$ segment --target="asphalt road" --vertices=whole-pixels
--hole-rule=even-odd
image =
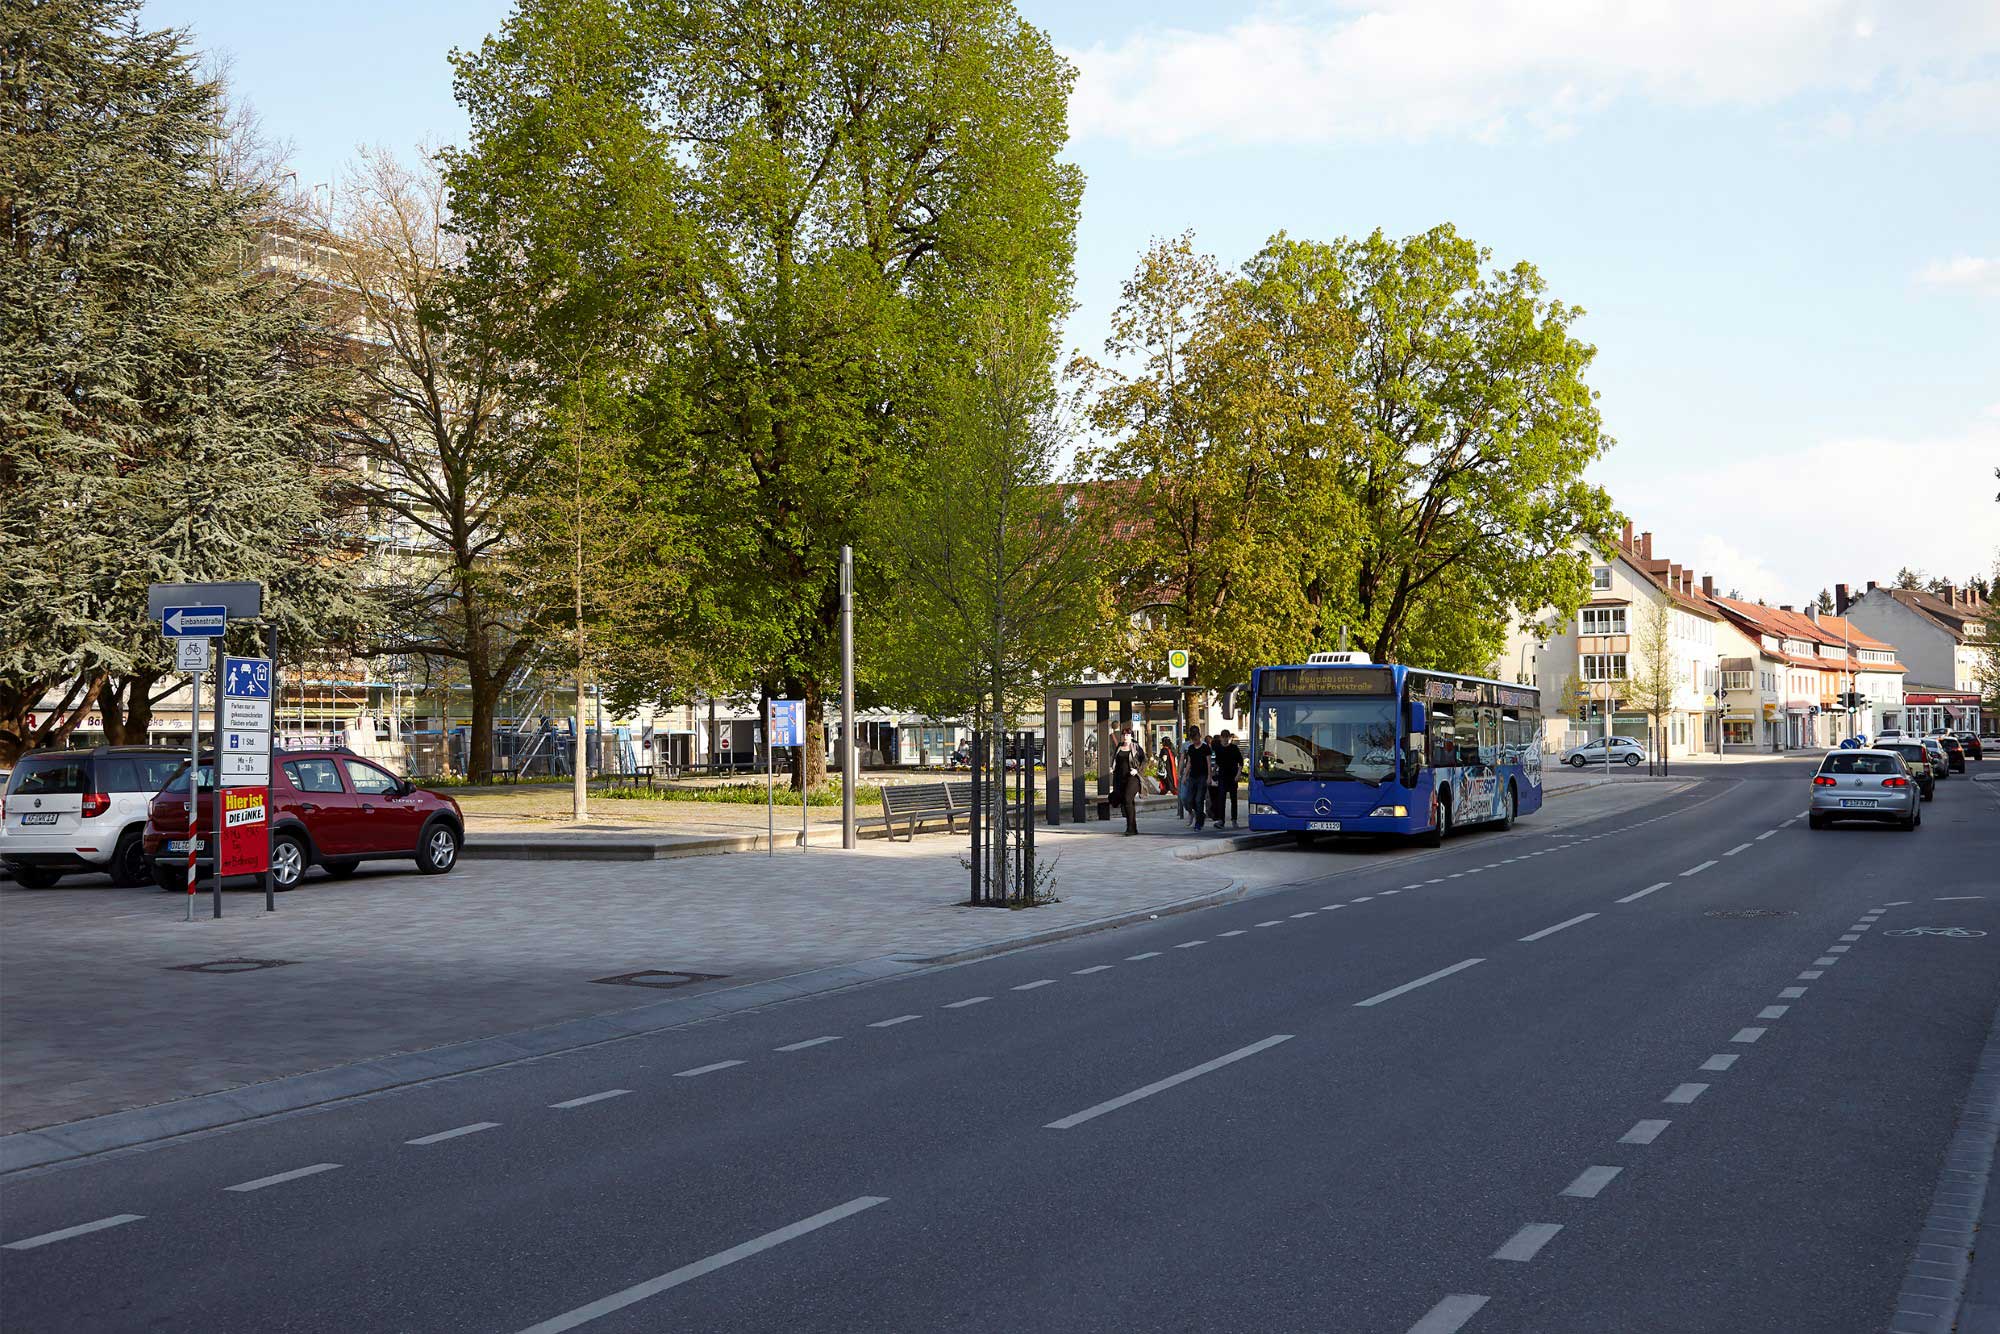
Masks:
[[[1807,832],[1804,764],[1719,769],[1694,788],[1556,836],[1537,820],[1227,906],[0,1181],[0,1322],[19,1330],[385,1331],[940,1330],[1321,1331],[1867,1331],[1888,1319],[2000,988],[2000,783],[1947,782],[1914,835],[1871,826]],[[1915,927],[1966,928],[1988,935],[1895,935]]]

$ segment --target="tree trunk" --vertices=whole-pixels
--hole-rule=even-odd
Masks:
[[[815,678],[801,678],[793,687],[804,701],[805,743],[792,766],[791,779],[794,791],[822,786],[828,781],[825,748],[825,731],[822,715],[824,704],[824,691]]]
[[[470,731],[467,770],[470,781],[477,783],[490,783],[493,769],[493,721],[502,682],[483,673],[472,676],[470,684],[471,708]],[[448,726],[440,729],[448,740]]]

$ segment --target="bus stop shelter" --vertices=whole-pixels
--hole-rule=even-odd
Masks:
[[[1153,682],[1090,682],[1063,686],[1046,692],[1044,711],[1046,779],[1045,824],[1063,824],[1059,740],[1066,721],[1070,740],[1071,772],[1070,821],[1081,824],[1090,818],[1090,805],[1097,806],[1097,819],[1110,818],[1111,766],[1109,762],[1115,743],[1115,730],[1131,724],[1146,737],[1153,726],[1171,722],[1178,743],[1187,698],[1202,693],[1199,687]],[[1095,802],[1087,799],[1084,759],[1086,729],[1094,739],[1097,761]]]

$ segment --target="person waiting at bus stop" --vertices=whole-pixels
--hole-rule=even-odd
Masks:
[[[1126,824],[1125,835],[1135,835],[1139,832],[1136,820],[1136,803],[1142,779],[1141,771],[1146,760],[1146,753],[1142,745],[1133,734],[1131,727],[1127,725],[1121,732],[1114,755],[1112,779],[1112,792],[1114,805],[1123,812]]]
[[[1183,754],[1184,771],[1183,775],[1182,802],[1194,829],[1199,830],[1204,827],[1209,796],[1208,790],[1211,773],[1209,746],[1203,740],[1198,728],[1190,728]]]
[[[1244,767],[1244,756],[1231,731],[1223,729],[1211,746],[1212,790],[1212,816],[1218,828],[1233,826],[1241,828],[1237,786]]]

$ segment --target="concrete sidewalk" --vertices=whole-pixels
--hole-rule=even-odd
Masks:
[[[484,1064],[651,1029],[925,966],[1222,901],[1244,893],[1433,854],[1396,844],[1243,848],[1229,832],[1187,832],[1167,809],[1144,815],[1139,839],[1101,823],[1041,830],[1037,848],[1061,902],[1022,911],[968,908],[964,835],[829,849],[640,862],[468,862],[448,877],[369,867],[345,882],[314,875],[266,915],[261,894],[225,894],[225,918],[185,920],[183,896],[106,888],[0,889],[0,1134],[157,1105],[159,1125],[204,1125],[186,1100],[231,1098],[224,1122],[464,1068],[457,1044],[485,1044]],[[1677,789],[1643,782],[1579,787],[1520,828],[1531,836],[1653,800]],[[291,1077],[321,1081],[286,1092],[269,1082]]]

